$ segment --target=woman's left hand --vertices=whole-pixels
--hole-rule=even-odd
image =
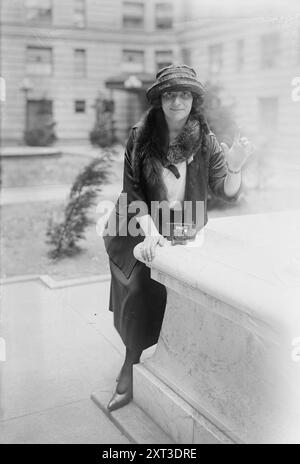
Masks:
[[[143,260],[149,262],[153,260],[155,256],[155,249],[157,245],[162,246],[163,246],[167,243],[167,239],[160,234],[159,234],[151,236],[147,236],[142,243],[140,250]]]
[[[235,135],[233,143],[230,150],[226,143],[221,143],[222,148],[224,152],[227,163],[229,169],[236,171],[240,170],[246,161],[254,152],[255,146],[245,137],[240,138],[240,134],[239,133]]]

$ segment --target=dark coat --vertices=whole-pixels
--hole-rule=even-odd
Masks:
[[[145,115],[143,120],[132,128],[125,150],[124,164],[123,185],[122,193],[126,193],[128,204],[135,201],[144,201],[150,213],[151,206],[150,202],[166,200],[166,193],[160,175],[160,161],[168,143],[165,136],[167,132],[158,109],[153,109]],[[187,127],[179,141],[179,149],[190,151],[190,156],[187,162],[186,185],[184,200],[203,201],[204,207],[204,218],[202,226],[207,223],[207,208],[208,184],[215,196],[230,202],[236,201],[239,196],[241,188],[234,197],[227,197],[224,191],[224,183],[227,173],[227,167],[224,154],[214,134],[210,131],[202,118],[193,119]],[[141,235],[136,237],[116,235],[116,236],[104,235],[104,239],[106,250],[110,258],[122,271],[128,279],[137,261],[133,254],[134,247],[145,238]],[[117,222],[122,230],[136,214],[127,213],[126,217],[119,214],[120,196],[112,212],[107,224]]]
[[[133,220],[139,225],[135,219],[136,213],[129,212],[128,208],[135,201],[143,201],[146,209],[141,215],[151,211],[151,201],[161,201],[167,199],[161,176],[161,160],[165,161],[164,157],[168,146],[167,131],[160,110],[152,109],[141,122],[132,129],[125,149],[123,187],[122,193],[127,193],[126,209],[121,207],[122,194],[120,195],[106,225],[107,232],[116,222],[118,235],[105,233],[103,237],[109,258],[111,277],[109,308],[114,314],[114,324],[126,347],[132,350],[143,350],[157,343],[164,315],[167,298],[167,292],[165,286],[151,279],[149,267],[136,260],[133,254],[134,247],[145,238],[143,234],[134,237],[127,233],[129,221]],[[207,223],[207,204],[208,186],[210,186],[214,194],[233,202],[238,196],[227,198],[224,192],[224,183],[227,173],[227,168],[223,152],[214,135],[209,130],[202,117],[198,119],[190,118],[173,149],[172,157],[177,160],[182,154],[186,154],[187,163],[185,195],[184,200],[192,200],[193,206],[198,199],[203,206],[203,220],[200,228]]]

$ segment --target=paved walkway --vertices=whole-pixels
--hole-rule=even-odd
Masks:
[[[45,186],[24,187],[16,188],[6,188],[1,190],[0,195],[0,205],[6,205],[20,203],[51,201],[65,201],[69,194],[71,185],[47,185]],[[122,189],[121,182],[105,185],[102,191],[99,195],[99,200],[102,199],[114,201]]]
[[[18,203],[24,203],[42,201],[50,201],[48,200],[60,201],[65,200],[70,190],[70,186],[66,185],[49,185],[47,186],[24,187],[16,188],[5,188],[1,190],[0,205],[6,205]]]
[[[109,292],[109,280],[102,282],[93,282],[80,285],[68,286],[69,282],[63,287],[51,289],[39,279],[3,284],[1,288],[1,336],[6,340],[6,362],[0,362],[0,443],[79,443],[124,444],[129,443],[127,438],[117,429],[105,414],[98,409],[90,399],[91,392],[97,390],[105,391],[110,395],[114,391],[116,377],[122,363],[123,355],[123,344],[113,326],[112,315],[107,309]],[[144,357],[151,355],[153,347],[145,352]]]
[[[58,142],[54,146],[48,147],[21,146],[14,146],[0,147],[0,156],[9,157],[16,157],[41,156],[39,157],[57,155],[64,153],[67,154],[90,157],[94,157],[99,155],[101,149],[88,143],[79,143],[75,145]],[[115,145],[115,150],[120,153],[120,157],[122,157],[124,149],[121,145]]]

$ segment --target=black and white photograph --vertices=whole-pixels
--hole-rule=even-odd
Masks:
[[[201,444],[300,444],[300,2],[296,0],[0,0],[0,445],[40,444],[97,445],[97,460],[179,459],[199,461]]]

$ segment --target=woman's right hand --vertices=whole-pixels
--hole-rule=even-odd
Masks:
[[[144,261],[152,261],[152,260],[155,256],[155,249],[157,245],[163,246],[166,244],[167,240],[160,234],[157,235],[147,236],[142,243],[140,250],[141,251],[141,255]]]

